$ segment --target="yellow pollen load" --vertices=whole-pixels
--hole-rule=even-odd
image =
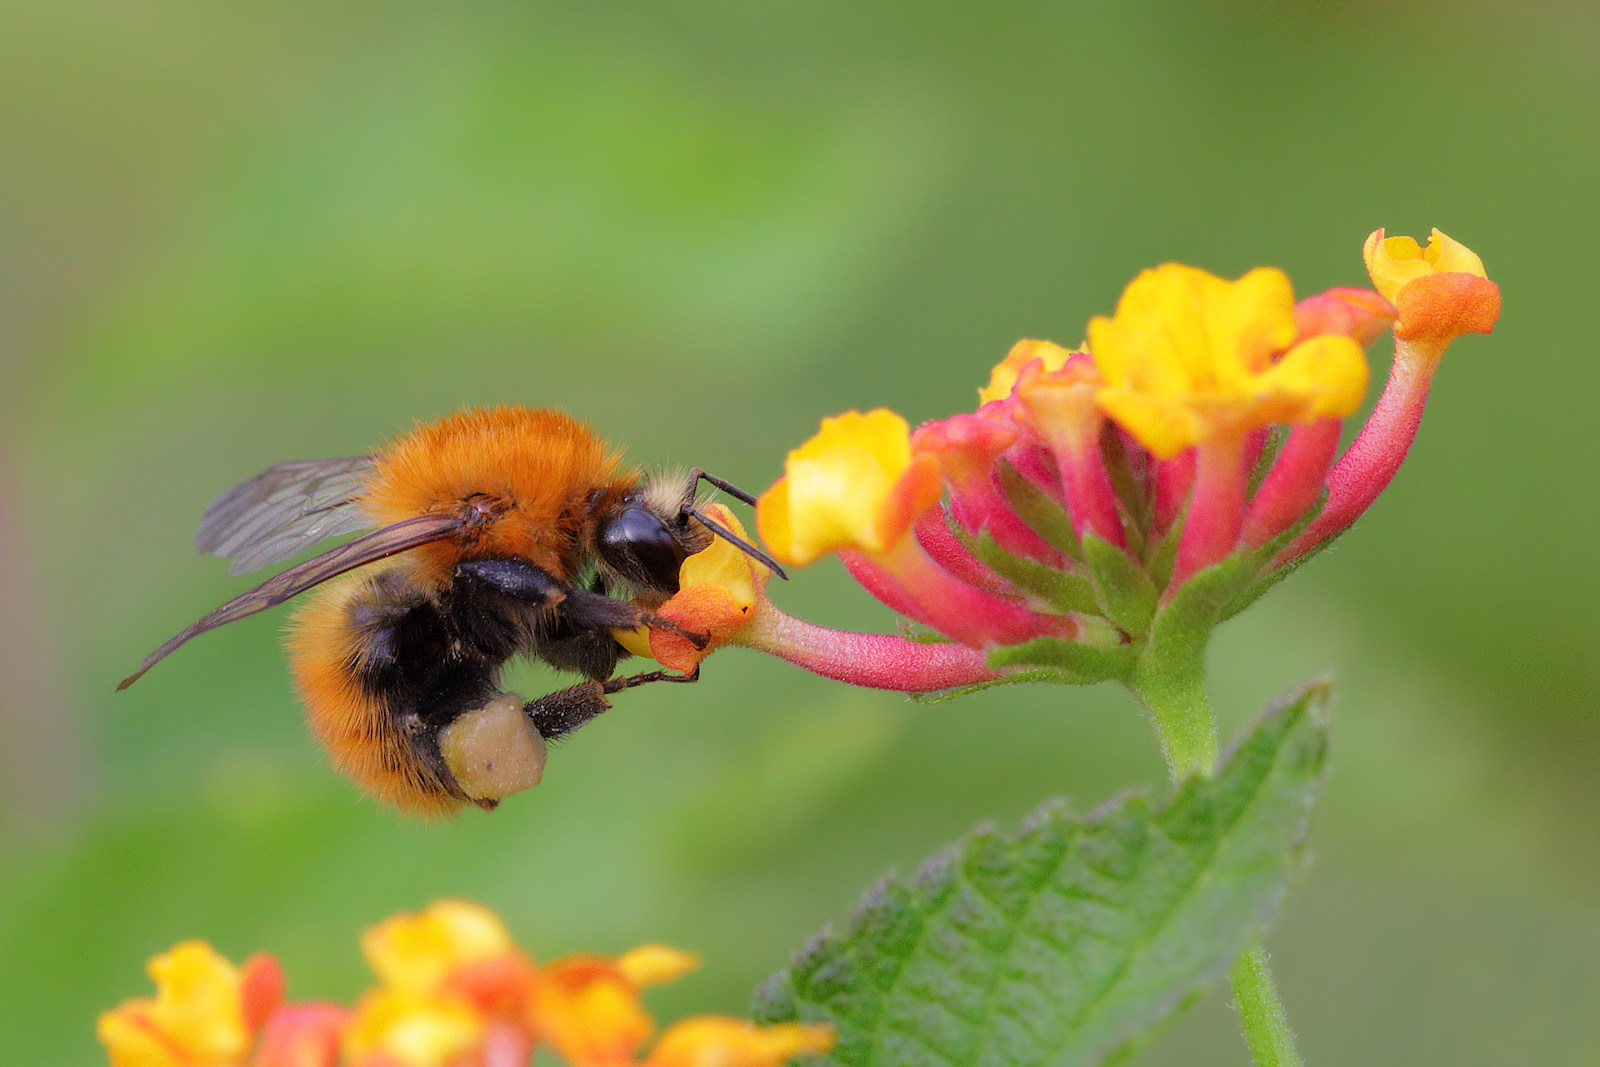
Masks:
[[[1348,336],[1317,336],[1295,345],[1294,297],[1288,278],[1277,269],[1259,268],[1231,282],[1190,266],[1167,264],[1141,273],[1126,289],[1112,318],[1095,317],[1089,325],[1089,346],[1106,383],[1096,396],[1101,408],[1159,458],[1170,459],[1190,446],[1240,435],[1258,426],[1348,415],[1358,409],[1367,384],[1367,363],[1359,345]]]

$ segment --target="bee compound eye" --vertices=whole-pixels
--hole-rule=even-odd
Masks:
[[[446,764],[462,791],[474,801],[493,801],[537,785],[541,779],[547,756],[546,742],[524,711],[522,699],[514,694],[501,694],[480,707],[463,713],[440,731],[439,748]]]
[[[677,586],[678,572],[685,556],[682,546],[659,517],[642,507],[629,506],[608,522],[602,532],[602,550],[608,560],[625,571],[641,570],[662,587],[675,590]]]

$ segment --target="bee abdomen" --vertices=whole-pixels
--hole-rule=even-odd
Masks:
[[[337,769],[383,800],[411,812],[434,815],[450,812],[466,801],[443,764],[437,745],[437,729],[475,699],[480,703],[494,691],[493,672],[483,662],[457,663],[448,626],[427,594],[407,582],[402,569],[394,568],[371,575],[355,573],[318,589],[295,616],[287,643],[291,669],[304,704],[308,726]]]

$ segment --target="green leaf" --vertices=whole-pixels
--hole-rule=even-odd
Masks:
[[[1144,796],[1125,797],[1082,819],[1058,804],[1043,807],[1014,835],[982,829],[938,854],[910,881],[889,877],[871,890],[842,934],[821,934],[756,994],[755,1013],[760,1021],[823,1021],[837,1028],[839,1044],[819,1062],[850,1067],[1063,1067],[1101,1063],[1127,1049],[1219,975],[1272,923],[1299,858],[1326,755],[1325,687],[1313,685],[1265,717],[1216,777],[1190,780],[1163,806],[1153,808]]]
[[[1119,547],[1090,534],[1083,537],[1083,549],[1097,601],[1106,617],[1128,634],[1142,635],[1147,631],[1159,602],[1159,591],[1147,571]]]

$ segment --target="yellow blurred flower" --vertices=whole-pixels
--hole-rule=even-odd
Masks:
[[[458,900],[443,900],[432,903],[420,913],[396,915],[367,930],[361,938],[362,951],[375,974],[389,987],[429,992],[439,989],[451,972],[464,965],[517,952],[514,944],[499,917],[480,905]]]
[[[1089,347],[1107,385],[1097,394],[1101,408],[1158,457],[1168,460],[1192,445],[1221,438],[1233,438],[1256,426],[1351,414],[1359,406],[1367,384],[1367,365],[1359,345],[1349,336],[1319,335],[1297,343],[1291,284],[1281,271],[1261,267],[1232,282],[1191,267],[1167,264],[1141,273],[1124,291],[1113,318],[1097,317],[1089,324]]]
[[[785,475],[757,501],[757,525],[762,538],[778,561],[804,565],[840,548],[853,548],[870,553],[886,552],[904,537],[918,516],[936,503],[942,492],[938,459],[931,455],[912,455],[909,426],[902,417],[883,408],[864,414],[854,411],[822,420],[820,432],[788,455]]]
[[[240,970],[203,941],[188,941],[152,958],[146,967],[158,990],[154,999],[131,999],[99,1016],[97,1031],[115,1067],[222,1067],[243,1062],[252,1038],[246,1019],[243,996],[244,983]]]
[[[684,1019],[665,1031],[644,1062],[649,1067],[779,1067],[795,1055],[806,1052],[823,1052],[831,1049],[836,1039],[831,1028],[821,1025],[791,1023],[764,1027],[739,1019],[711,1016]]]
[[[1021,340],[1012,347],[1005,358],[992,369],[989,385],[979,390],[980,405],[1010,396],[1023,368],[1035,360],[1041,361],[1043,372],[1049,373],[1061,369],[1075,353],[1049,341]]]
[[[664,945],[652,943],[637,947],[624,953],[616,961],[618,971],[637,988],[641,988],[674,982],[698,969],[701,962],[697,955]]]
[[[451,1067],[469,1057],[485,1038],[488,1022],[465,998],[435,995],[414,989],[392,987],[369,993],[357,1003],[355,1017],[344,1037],[344,1054],[351,1067]]]

